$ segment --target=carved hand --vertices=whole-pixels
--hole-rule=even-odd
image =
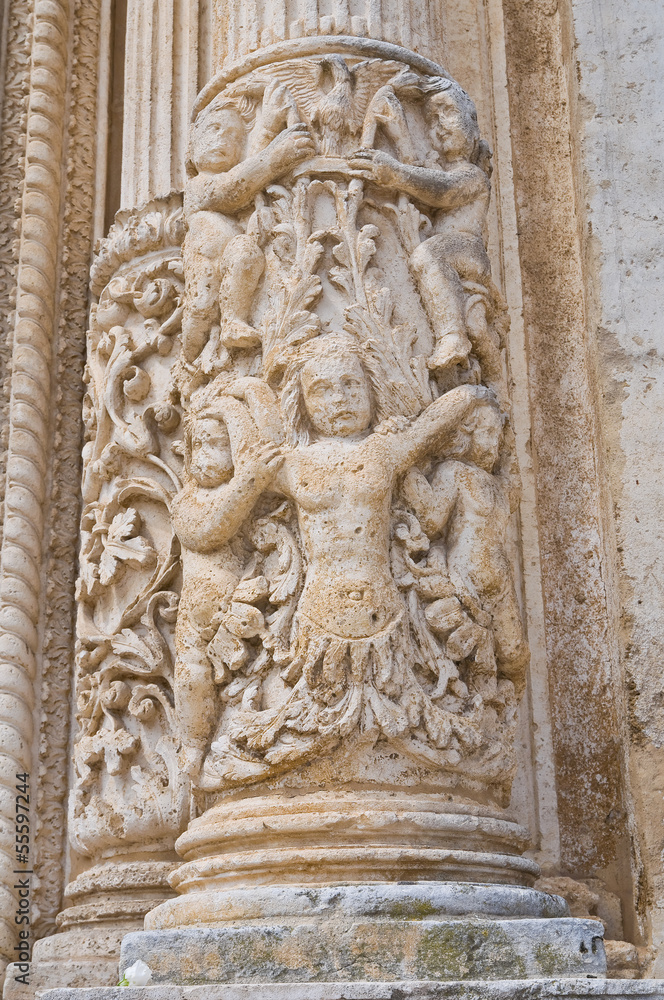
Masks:
[[[355,151],[350,160],[350,166],[354,175],[386,187],[398,188],[403,181],[403,165],[396,159],[383,151],[367,148]]]
[[[274,478],[285,459],[277,445],[258,442],[248,446],[241,456],[239,474],[251,476],[254,480],[257,488],[261,489],[267,486]]]
[[[433,495],[433,491],[431,486],[426,478],[420,470],[416,468],[411,468],[406,474],[403,480],[401,491],[405,502],[413,509],[420,520],[420,516],[423,512],[427,511],[432,502]]]
[[[279,133],[270,143],[267,149],[270,154],[270,161],[273,168],[279,173],[284,172],[302,160],[315,154],[314,141],[305,124],[297,123]]]
[[[237,399],[241,400],[246,399],[247,392],[265,385],[262,381],[255,376],[245,376],[237,379],[225,388],[225,392]]]
[[[385,435],[398,433],[406,429],[412,422],[412,417],[397,414],[386,418],[374,429],[376,433]]]
[[[267,86],[264,93],[262,109],[263,115],[262,125],[266,135],[271,139],[281,132],[287,124],[288,119],[297,114],[296,105],[290,93],[284,84],[276,80],[272,80]]]

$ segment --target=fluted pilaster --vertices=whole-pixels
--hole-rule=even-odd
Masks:
[[[155,197],[165,197],[173,190],[181,190],[184,184],[184,160],[190,111],[199,87],[199,4],[190,0],[129,0],[127,11],[121,200],[123,209],[136,207]]]

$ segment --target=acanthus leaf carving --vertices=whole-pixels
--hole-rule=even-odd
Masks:
[[[180,248],[165,237],[182,238],[182,227],[172,203],[147,205],[142,217],[122,219],[111,234],[95,267],[106,272],[88,338],[87,392],[84,409],[86,431],[77,632],[77,715],[79,728],[74,750],[76,781],[72,796],[71,830],[73,843],[83,854],[95,856],[111,845],[138,843],[172,844],[187,818],[187,782],[177,768],[173,684],[173,639],[180,588],[180,545],[171,525],[171,505],[180,485],[181,458],[175,436],[181,421],[180,403],[173,386],[171,368],[179,347],[183,292]],[[105,259],[117,265],[110,275]]]

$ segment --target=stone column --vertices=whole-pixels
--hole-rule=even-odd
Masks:
[[[176,768],[172,718],[172,637],[179,582],[178,543],[171,530],[168,506],[180,483],[170,453],[170,439],[180,420],[168,397],[169,368],[180,317],[182,216],[180,196],[155,200],[134,213],[119,213],[92,269],[92,289],[97,298],[88,335],[87,391],[84,402],[86,441],[83,451],[82,516],[76,652],[76,730],[69,815],[71,881],[64,892],[68,905],[56,918],[61,933],[37,942],[32,979],[41,988],[61,978],[65,962],[75,985],[103,985],[116,977],[118,947],[124,934],[140,926],[144,915],[156,902],[170,895],[167,879],[176,858],[172,847],[188,818],[188,781]]]
[[[173,394],[183,413],[181,488],[168,504],[181,551],[183,579],[175,629],[174,714],[178,767],[190,777],[196,816],[175,845],[184,862],[169,880],[179,894],[147,914],[145,932],[124,938],[122,966],[147,959],[157,982],[430,979],[485,978],[603,973],[600,925],[567,919],[564,902],[531,890],[539,867],[523,855],[530,838],[509,809],[517,709],[523,692],[528,656],[509,537],[520,494],[505,370],[508,333],[505,302],[492,280],[485,241],[492,154],[479,132],[473,100],[426,53],[437,49],[433,22],[410,8],[384,5],[230,4],[214,8],[219,71],[197,98],[187,154],[181,357],[173,372]],[[135,561],[149,542],[136,517],[127,534]],[[484,943],[476,955],[478,918]]]
[[[9,405],[4,417],[11,424],[3,460],[3,528],[0,556],[0,970],[16,956],[24,915],[19,912],[24,884],[30,881],[34,860],[25,847],[29,825],[29,793],[23,775],[31,771],[33,755],[35,691],[40,645],[41,558],[45,527],[44,506],[49,455],[46,443],[51,401],[50,368],[53,358],[58,287],[58,236],[60,229],[63,141],[62,122],[65,111],[68,33],[72,6],[65,0],[52,3],[43,0],[34,7],[31,87],[26,99],[24,175],[12,164],[10,168],[19,185],[12,194],[20,196],[17,214],[16,276],[13,290],[11,357],[7,376]],[[5,258],[4,288],[13,281]]]

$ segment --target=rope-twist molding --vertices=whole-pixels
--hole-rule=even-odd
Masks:
[[[18,928],[14,919],[17,901],[13,886],[16,880],[15,821],[16,774],[30,771],[33,747],[34,684],[37,672],[42,579],[41,575],[50,415],[51,352],[55,324],[68,48],[69,0],[36,0],[27,121],[25,176],[22,204],[10,394],[10,428],[7,459],[4,536],[0,553],[0,954],[5,962],[14,959]]]

